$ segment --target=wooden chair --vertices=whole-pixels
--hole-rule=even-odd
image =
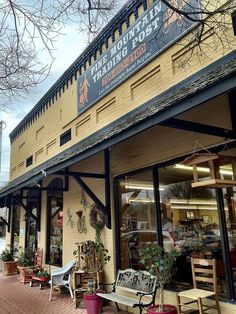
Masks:
[[[182,310],[182,308],[193,309],[193,307],[196,311],[196,307],[190,306],[194,304],[197,304],[199,312],[201,314],[210,309],[216,309],[219,314],[221,313],[218,299],[217,290],[216,260],[214,259],[210,260],[206,259],[191,258],[192,273],[193,279],[193,284],[194,288],[178,293],[177,298],[177,305],[179,314],[187,312]],[[216,300],[214,305],[203,304],[202,299],[207,298],[212,297]],[[199,287],[199,283],[203,285],[204,283],[204,289]]]

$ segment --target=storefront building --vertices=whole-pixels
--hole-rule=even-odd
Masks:
[[[163,27],[165,31],[157,34],[157,30],[163,22],[167,9],[160,1],[151,2],[136,0],[126,5],[49,90],[29,113],[11,133],[11,150],[10,183],[0,191],[1,206],[8,206],[7,234],[8,242],[18,246],[44,248],[45,265],[61,266],[73,258],[73,252],[76,248],[75,242],[94,240],[95,230],[91,226],[90,206],[94,204],[104,212],[105,226],[102,232],[103,241],[112,258],[105,268],[106,281],[113,280],[117,269],[141,269],[138,257],[138,249],[143,245],[156,242],[169,250],[175,248],[182,252],[177,262],[176,271],[166,293],[169,301],[175,303],[175,291],[183,290],[191,284],[190,256],[213,257],[217,259],[219,285],[222,313],[236,313],[234,284],[236,273],[236,205],[233,167],[225,166],[220,169],[221,179],[232,182],[225,185],[197,188],[192,187],[193,167],[183,165],[182,161],[196,153],[236,156],[236,111],[235,107],[236,91],[236,42],[230,15],[228,22],[227,44],[216,39],[224,37],[210,29],[205,29],[202,40],[204,44],[200,53],[192,53],[189,37],[196,27],[195,23],[181,24],[179,18],[173,20]],[[198,168],[199,177],[209,177],[209,168]]]

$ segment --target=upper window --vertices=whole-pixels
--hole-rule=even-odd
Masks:
[[[66,143],[71,140],[71,129],[68,130],[62,134],[60,136],[60,146],[64,145]]]
[[[26,159],[26,167],[30,167],[28,166],[32,165],[33,161],[33,156],[32,155]]]

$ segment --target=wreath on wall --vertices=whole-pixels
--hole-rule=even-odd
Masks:
[[[100,230],[104,228],[105,224],[105,217],[103,212],[102,212],[95,204],[91,206],[89,217],[90,221],[90,225],[95,229],[100,229]]]

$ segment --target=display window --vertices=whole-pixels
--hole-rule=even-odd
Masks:
[[[63,181],[60,179],[54,179],[49,186],[51,190],[49,188],[48,195],[48,201],[47,220],[48,224],[47,233],[47,249],[46,256],[48,264],[58,266],[62,266],[63,242],[63,191],[62,193]]]
[[[121,269],[131,268],[138,269],[144,269],[139,260],[139,252],[142,247],[154,244],[161,244],[167,252],[174,249],[180,252],[175,265],[172,279],[168,286],[173,289],[182,290],[192,286],[191,257],[212,259],[216,259],[217,265],[217,274],[220,294],[221,298],[227,299],[228,288],[230,284],[226,282],[224,255],[223,244],[226,239],[231,263],[231,271],[234,277],[236,273],[236,212],[235,187],[222,188],[223,198],[223,212],[219,216],[220,211],[218,206],[216,188],[192,188],[193,176],[191,169],[178,164],[174,164],[169,166],[159,167],[157,172],[153,168],[148,170],[140,171],[134,174],[117,177],[118,190],[119,242],[119,253],[120,258],[117,262]],[[225,217],[227,236],[222,234],[224,222]]]
[[[20,229],[20,218],[21,210],[20,206],[15,204],[16,205],[13,205],[12,225],[11,242],[12,247],[14,248],[15,254],[17,256],[19,251],[19,247]]]

